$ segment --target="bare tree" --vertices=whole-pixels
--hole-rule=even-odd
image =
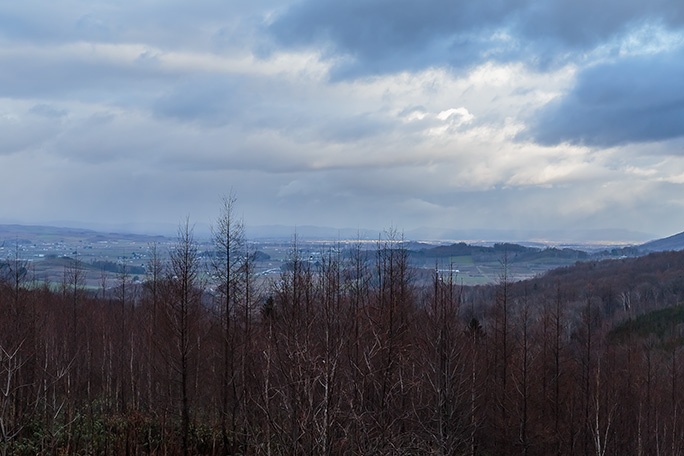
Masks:
[[[85,291],[85,285],[86,273],[81,259],[77,252],[74,252],[74,258],[64,267],[63,290],[64,295],[71,298],[72,326],[71,325],[73,337],[72,349],[75,354],[79,329],[78,314],[79,306]]]
[[[144,288],[151,302],[152,312],[152,321],[155,323],[160,299],[160,291],[159,287],[163,277],[164,270],[164,266],[158,244],[156,242],[148,244],[149,258],[146,267],[146,279]]]
[[[404,425],[406,400],[409,384],[406,370],[411,363],[407,358],[410,346],[414,342],[409,336],[410,318],[413,302],[408,263],[408,253],[403,235],[391,227],[377,243],[376,278],[377,284],[376,299],[369,315],[369,325],[373,340],[364,356],[369,360],[371,386],[370,396],[376,398],[371,405],[377,415],[374,426],[375,434],[366,439],[377,447],[370,451],[389,451],[398,444],[397,437]]]
[[[160,312],[162,297],[162,286],[164,282],[164,263],[161,257],[158,244],[155,242],[148,244],[148,259],[145,270],[146,276],[143,286],[142,313],[142,323],[144,330],[145,340],[147,347],[147,360],[145,364],[146,382],[146,399],[148,407],[152,407],[156,396],[155,391],[155,367],[162,367],[160,366],[155,366],[154,345],[158,342],[158,335],[160,324]]]
[[[190,395],[192,364],[198,339],[203,285],[200,275],[200,260],[198,249],[188,217],[184,222],[179,225],[176,243],[170,251],[170,265],[167,278],[168,288],[168,294],[165,301],[165,314],[170,340],[172,344],[168,359],[176,376],[176,382],[179,387],[182,446],[184,454],[188,454],[189,450],[190,410]]]
[[[295,234],[287,263],[281,273],[280,279],[273,287],[276,316],[273,335],[275,361],[273,366],[279,377],[280,385],[273,385],[273,397],[279,401],[280,407],[284,412],[280,426],[274,426],[276,437],[287,447],[301,453],[312,452],[310,435],[307,430],[312,428],[314,384],[317,380],[316,376],[317,350],[313,350],[313,334],[318,330],[314,295],[315,291],[310,261],[305,259]]]
[[[317,453],[322,455],[333,454],[333,431],[338,423],[340,411],[340,392],[339,373],[346,337],[344,316],[342,310],[342,295],[340,269],[341,268],[340,245],[334,249],[330,249],[327,255],[322,257],[318,278],[320,291],[321,311],[317,345],[321,348],[321,352],[317,382],[321,390],[320,398],[314,412],[314,428],[317,434],[314,444]]]
[[[237,340],[236,328],[232,321],[234,316],[236,304],[243,287],[241,278],[245,261],[249,262],[244,250],[244,226],[242,221],[237,219],[235,212],[236,197],[232,192],[227,196],[222,197],[220,214],[212,228],[213,239],[215,249],[212,266],[217,283],[217,290],[220,301],[220,310],[223,344],[223,350],[221,400],[222,405],[221,416],[221,426],[224,449],[229,447],[228,417],[231,417],[231,434],[236,435],[239,387],[236,376],[235,356]]]
[[[510,453],[509,444],[510,440],[509,433],[510,425],[509,421],[510,405],[509,381],[510,373],[509,367],[510,361],[509,333],[510,293],[509,260],[507,251],[505,251],[501,263],[502,269],[497,287],[495,306],[495,342],[496,346],[495,353],[495,365],[498,371],[496,376],[498,396],[495,398],[500,412],[500,421],[498,425],[502,432],[502,438],[500,442],[502,453]]]
[[[527,294],[526,288],[523,297],[517,302],[518,308],[517,325],[515,337],[515,345],[517,366],[515,365],[511,376],[517,397],[518,431],[518,443],[521,448],[521,454],[525,456],[529,454],[532,441],[530,427],[532,377],[531,373],[535,355],[535,344],[532,338],[534,318],[532,314],[531,307]]]
[[[20,410],[17,410],[17,397],[20,393],[21,389],[28,385],[22,385],[19,379],[22,366],[20,351],[23,343],[19,343],[18,345],[10,348],[0,345],[0,454],[4,456],[7,452],[8,446],[21,431],[26,423],[18,418],[21,416]]]
[[[119,364],[118,368],[119,398],[120,412],[125,413],[127,405],[126,400],[126,381],[127,375],[125,374],[127,357],[129,350],[129,340],[127,320],[127,311],[130,276],[126,262],[125,253],[119,266],[118,278],[117,295],[119,303],[119,349],[118,357]]]
[[[466,338],[459,321],[460,293],[454,282],[453,268],[449,268],[449,274],[442,274],[436,266],[434,273],[432,289],[423,310],[425,320],[421,354],[424,381],[431,396],[426,419],[419,419],[419,423],[425,421],[439,455],[454,455],[460,449],[465,448],[466,436],[470,423],[470,417],[465,410],[474,406],[468,399],[470,372],[467,368],[466,358],[468,354],[465,348],[470,341]]]

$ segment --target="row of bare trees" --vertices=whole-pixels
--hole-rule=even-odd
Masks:
[[[289,260],[278,280],[266,284],[254,274],[253,255],[245,242],[242,222],[235,215],[235,198],[226,197],[213,231],[215,251],[208,262],[200,253],[188,220],[180,225],[176,242],[166,256],[151,244],[145,286],[136,288],[123,267],[114,285],[97,292],[86,290],[77,260],[66,271],[60,288],[31,284],[27,267],[16,252],[2,267],[0,311],[0,454],[315,454],[566,455],[679,454],[684,446],[684,403],[681,340],[675,324],[664,335],[613,341],[606,336],[621,314],[613,311],[599,289],[570,287],[556,277],[511,284],[504,257],[498,286],[464,288],[454,273],[434,270],[430,286],[418,285],[401,234],[389,230],[372,249],[333,247],[316,263],[303,256],[295,236]],[[672,292],[652,283],[652,293],[632,294],[632,306]]]

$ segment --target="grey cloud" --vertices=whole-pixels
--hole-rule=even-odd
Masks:
[[[159,91],[159,84],[165,80],[173,82],[175,75],[162,74],[154,68],[143,63],[127,66],[105,62],[91,61],[81,58],[66,58],[58,56],[21,56],[16,55],[2,59],[3,66],[13,70],[0,72],[0,96],[15,97],[63,99],[86,101],[104,101],[125,103],[134,99],[138,102]]]
[[[70,125],[52,144],[50,151],[53,155],[61,157],[72,163],[94,165],[109,164],[120,161],[130,161],[133,156],[138,165],[145,165],[150,162],[144,157],[155,153],[159,145],[155,140],[159,139],[157,135],[129,120],[124,117],[105,112],[94,114],[85,119],[80,119]]]
[[[23,40],[39,41],[48,40],[55,37],[58,34],[59,14],[49,14],[44,16],[40,14],[27,14],[32,8],[28,5],[29,1],[22,5],[23,2],[3,2],[0,6],[0,37]],[[39,8],[50,9],[50,4],[44,5]],[[51,15],[54,21],[48,21],[46,17]]]
[[[684,32],[684,3],[667,0],[654,0],[645,2],[640,0],[561,0],[550,2],[538,1],[532,2],[516,16],[510,31],[520,44],[520,56],[529,64],[541,70],[571,62],[583,62],[587,53],[604,45],[616,58],[619,54],[620,40],[626,38],[634,31],[644,27],[653,27],[680,34]]]
[[[587,49],[625,31],[629,27],[645,21],[664,21],[676,28],[681,25],[684,8],[676,3],[665,0],[653,0],[646,2],[639,0],[604,0],[599,2],[592,0],[562,0],[550,2],[537,1],[530,4],[528,8],[519,15],[517,29],[526,39],[543,42],[550,39],[568,46]]]
[[[674,137],[682,123],[682,53],[598,65],[584,71],[582,58],[601,44],[622,39],[632,27],[648,21],[679,31],[682,5],[663,1],[515,0],[398,0],[305,0],[272,16],[282,1],[227,2],[223,0],[147,2],[28,2],[0,3],[0,64],[0,98],[5,99],[0,114],[0,179],[6,186],[32,182],[32,194],[5,194],[0,200],[14,217],[21,216],[141,222],[176,221],[187,213],[200,222],[215,217],[216,195],[235,187],[249,224],[275,223],[373,227],[430,225],[508,228],[611,223],[681,223],[671,204],[652,205],[652,200],[681,193],[681,185],[662,186],[660,191],[644,193],[635,205],[609,199],[634,183],[666,177],[678,183],[677,166],[657,174],[635,157],[652,144],[622,147],[619,164],[606,157],[589,167],[607,175],[607,179],[548,178],[549,188],[513,178],[523,166],[541,171],[555,151],[496,138],[510,117],[513,129],[524,123],[518,113],[537,107],[540,99],[566,81],[541,82],[543,75],[491,64],[492,74],[473,74],[473,88],[458,70],[485,61],[536,63],[541,67],[567,58],[578,61],[578,86],[545,110],[527,134],[546,145],[561,142],[612,144]],[[319,72],[331,62],[333,80],[450,65],[436,76],[410,75],[331,84]],[[624,180],[624,186],[605,190],[599,213],[585,208],[609,180]],[[462,107],[475,116],[470,123],[440,118],[437,114]],[[270,45],[274,61],[248,62],[249,50]],[[534,77],[522,83],[529,96],[508,97],[507,90],[518,90],[516,77]],[[322,52],[329,60],[321,64],[316,53],[279,53],[284,49]],[[642,212],[652,206],[649,220],[634,222],[633,214]],[[670,141],[652,149],[681,150],[681,144]],[[307,59],[314,65],[294,74]],[[613,154],[598,151],[586,160]],[[201,63],[216,58],[217,67]],[[628,164],[640,169],[623,171]]]
[[[628,207],[610,198],[600,204],[600,210],[580,208],[566,212],[566,206],[574,206],[578,200],[606,199],[605,191],[601,189],[603,182],[586,185],[544,188],[493,188],[480,191],[443,188],[429,190],[414,181],[415,176],[427,177],[426,173],[406,168],[406,172],[390,173],[377,170],[360,171],[352,175],[338,171],[324,172],[316,174],[295,174],[283,182],[277,210],[279,220],[294,224],[319,223],[318,218],[338,227],[350,227],[381,228],[393,225],[403,229],[411,229],[420,226],[432,226],[465,229],[538,229],[550,227],[585,226],[601,229],[608,219],[620,226],[638,227],[652,231],[656,224],[645,219],[640,225],[633,220],[633,213],[648,213],[653,215],[653,220],[662,220],[666,209],[661,205],[651,205],[646,201],[638,201]]]
[[[684,52],[680,51],[675,53],[641,57],[591,67],[580,74],[576,86],[566,95],[550,103],[536,114],[529,131],[523,134],[545,145],[553,145],[565,142],[584,145],[608,147],[634,142],[661,141],[684,136]]]
[[[422,50],[431,43],[459,33],[484,28],[488,25],[496,25],[518,6],[521,1],[503,2],[498,1],[470,2],[465,1],[431,0],[424,2],[379,0],[371,1],[354,0],[347,2],[337,2],[328,0],[302,2],[291,8],[271,26],[271,32],[285,44],[300,45],[322,40],[330,40],[332,44],[355,55],[378,58],[382,58],[387,52],[407,50]]]
[[[346,56],[333,70],[332,78],[345,78],[447,65],[457,68],[491,59],[506,61],[521,59],[539,66],[546,66],[555,61],[564,61],[568,52],[591,50],[599,44],[629,31],[630,27],[649,21],[662,24],[673,29],[680,29],[684,20],[684,5],[664,0],[649,2],[637,0],[595,2],[591,0],[545,2],[526,0],[505,1],[499,0],[429,0],[425,2],[377,0],[355,0],[344,2],[329,0],[306,0],[296,4],[276,18],[268,30],[279,45],[289,47],[314,47],[324,50],[330,58]]]
[[[198,122],[207,126],[221,126],[227,124],[237,117],[246,107],[248,99],[240,89],[240,84],[230,78],[214,76],[200,76],[186,80],[172,88],[155,102],[153,108],[156,115],[163,117],[168,117],[183,121]]]
[[[77,0],[66,0],[58,2],[47,2],[30,0],[23,2],[1,2],[0,7],[0,36],[14,40],[55,45],[76,40],[84,40],[106,42],[113,40],[121,36],[134,21],[130,16],[128,20],[122,19],[122,14],[125,10],[122,2],[118,2],[116,7],[106,2],[81,2]]]
[[[354,116],[329,119],[322,125],[318,126],[318,130],[311,133],[327,142],[338,143],[351,143],[363,140],[367,140],[375,137],[389,135],[393,130],[397,126],[376,113],[366,113]]]
[[[526,1],[484,1],[480,2],[464,1],[432,0],[423,2],[382,0],[376,1],[355,0],[347,2],[327,1],[307,1],[297,4],[275,20],[268,30],[284,46],[310,46],[327,47],[330,52],[349,55],[355,60],[336,69],[342,77],[347,73],[362,73],[370,74],[424,67],[450,60],[464,60],[463,54],[477,56],[482,47],[480,35],[498,28],[513,11]]]
[[[58,108],[48,104],[41,103],[34,106],[29,110],[30,113],[53,119],[57,119],[65,117],[68,113],[67,110]]]
[[[62,126],[60,110],[40,105],[29,110],[28,114],[24,115],[23,113],[11,116],[4,116],[0,115],[0,137],[2,137],[2,142],[0,145],[0,156],[25,151],[34,151],[41,148],[59,133]]]
[[[385,138],[399,128],[398,121],[382,110],[361,112],[356,112],[356,107],[330,105],[330,101],[323,100],[308,93],[302,93],[302,86],[282,81],[259,77],[203,75],[187,79],[169,89],[167,93],[154,102],[153,111],[158,118],[193,123],[204,127],[215,128],[229,125],[240,129],[244,132],[252,131],[271,132],[298,143],[322,143],[351,144],[375,138]],[[272,144],[275,150],[285,145]]]
[[[190,48],[203,47],[212,42],[221,29],[241,31],[246,30],[237,23],[248,20],[253,23],[263,21],[264,12],[282,5],[278,0],[229,1],[217,0],[203,0],[199,2],[189,2],[182,0],[167,0],[162,3],[121,0],[116,2],[98,1],[63,0],[58,2],[28,0],[0,2],[0,37],[12,40],[53,45],[75,41],[145,43],[165,48],[172,47]]]

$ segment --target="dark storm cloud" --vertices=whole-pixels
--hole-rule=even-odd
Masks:
[[[284,11],[269,27],[269,31],[279,44],[286,47],[313,47],[322,49],[325,56],[334,59],[344,57],[333,70],[333,77],[351,78],[359,76],[446,65],[457,68],[493,59],[501,61],[521,60],[543,67],[554,61],[565,61],[568,52],[584,52],[626,32],[636,24],[655,22],[674,29],[679,29],[684,21],[684,4],[662,0],[647,2],[633,0],[619,1],[566,0],[549,2],[526,0],[484,0],[480,1],[458,0],[397,1],[381,0],[376,1],[356,0],[341,2],[333,0],[305,0]]]
[[[359,73],[369,74],[421,68],[453,59],[464,60],[462,54],[469,54],[471,59],[476,58],[484,46],[480,41],[482,31],[497,29],[503,21],[526,1],[485,1],[479,2],[465,1],[433,0],[422,2],[381,0],[372,2],[360,0],[345,2],[327,1],[305,1],[294,6],[279,17],[270,27],[270,31],[282,45],[295,47],[312,45],[326,47],[330,57],[335,57],[337,53],[351,57],[352,61],[346,63],[350,68],[340,68],[340,72],[348,72],[352,69]]]
[[[542,144],[553,145],[565,142],[576,144],[607,147],[636,142],[661,141],[684,136],[684,51],[673,53],[636,57],[621,61],[591,67],[580,74],[576,85],[568,94],[556,101],[552,102],[535,115],[536,120],[528,133]]]
[[[628,31],[633,26],[646,22],[656,22],[673,29],[680,28],[684,22],[684,5],[679,2],[664,0],[643,1],[639,0],[561,0],[559,1],[542,1],[530,2],[525,9],[518,12],[516,29],[527,41],[538,41],[540,45],[550,40],[568,48],[589,49],[613,37]]]

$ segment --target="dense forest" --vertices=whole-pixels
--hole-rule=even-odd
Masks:
[[[508,280],[506,251],[502,253],[500,282],[494,286],[460,287],[458,277],[434,271],[430,286],[418,285],[400,234],[390,230],[370,253],[361,246],[331,249],[316,265],[301,256],[294,237],[288,266],[272,284],[256,278],[241,224],[234,219],[231,199],[227,199],[214,230],[215,250],[210,268],[206,269],[188,222],[180,226],[175,246],[164,256],[153,243],[143,286],[134,286],[125,268],[119,271],[117,282],[92,291],[83,286],[83,268],[75,258],[65,269],[63,284],[34,284],[26,264],[15,255],[0,267],[0,455],[71,454],[252,454],[627,455],[679,454],[684,450],[684,360],[683,339],[684,253],[668,252],[620,260],[579,263],[521,283]]]

